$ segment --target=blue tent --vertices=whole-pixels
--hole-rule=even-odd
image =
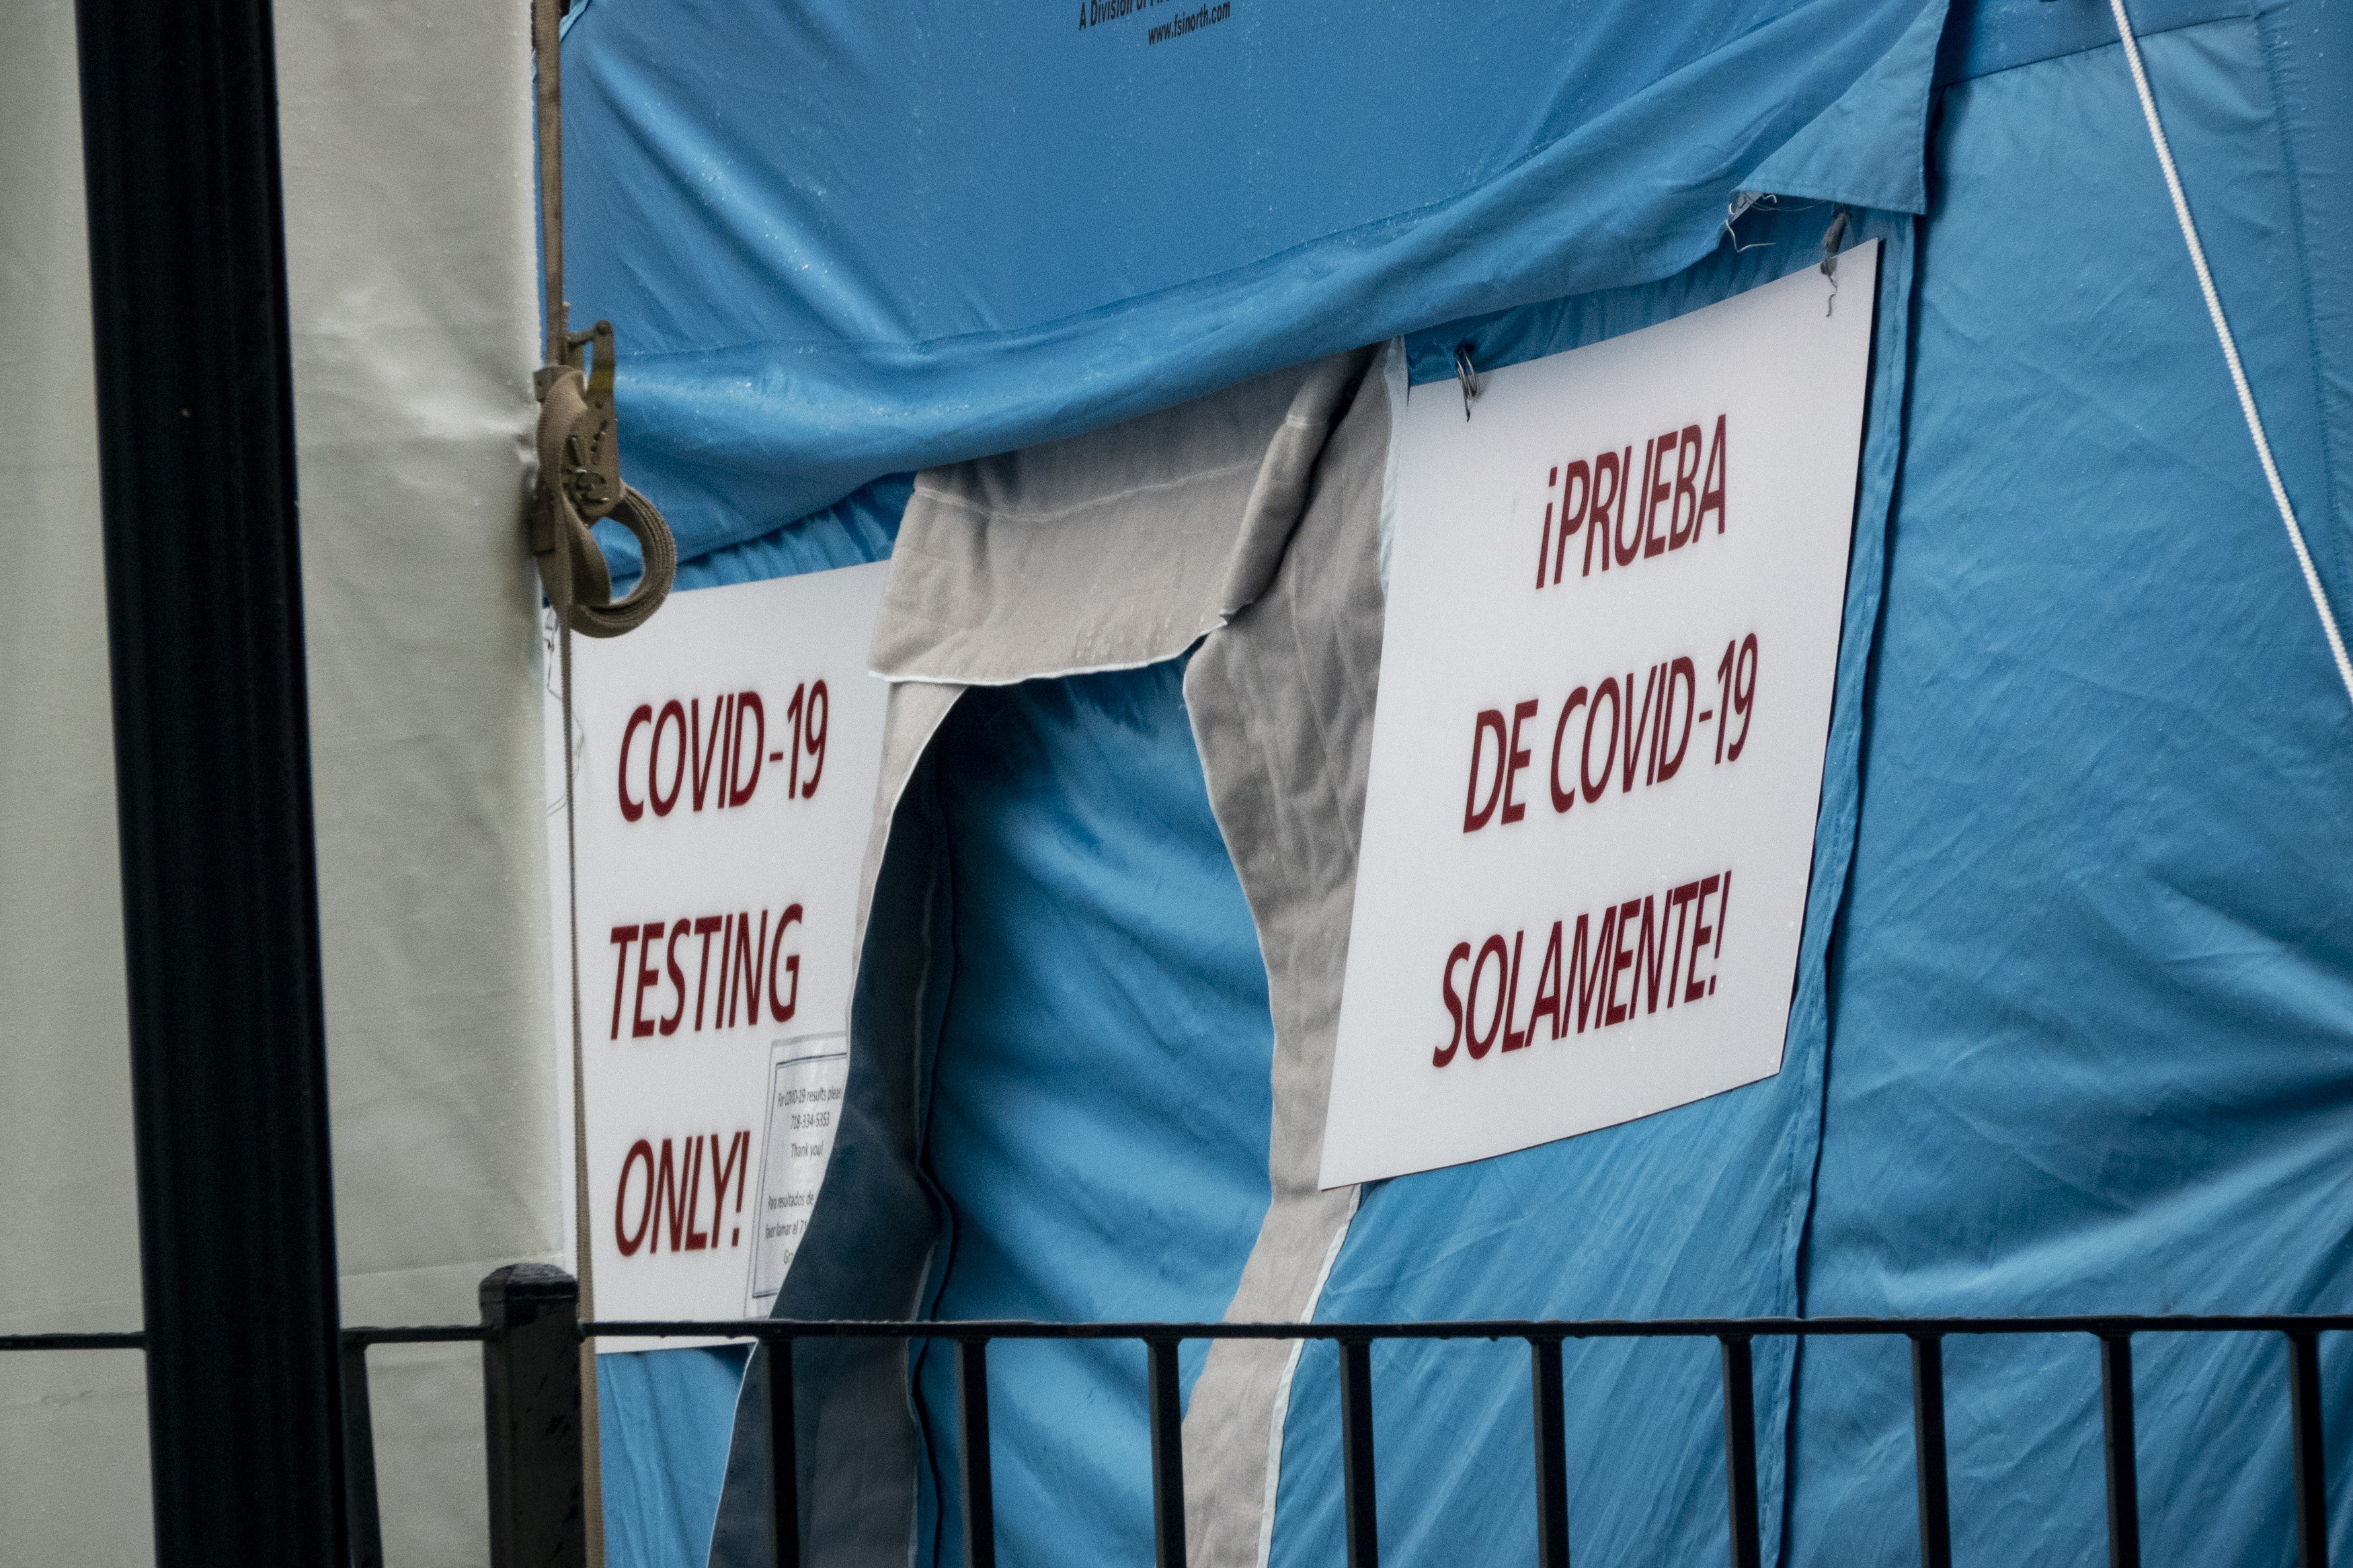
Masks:
[[[617,324],[628,469],[676,526],[688,589],[890,556],[917,471],[1096,436],[1317,363],[1339,365],[1335,429],[1392,381],[1451,381],[1458,342],[1490,368],[1617,336],[1818,262],[1834,213],[1884,247],[1864,470],[1799,998],[1779,1076],[1641,1122],[1353,1193],[1310,1301],[1327,1319],[2328,1310],[2348,1299],[2353,856],[2348,701],[2239,411],[2108,8],[2094,0],[1728,0],[1677,10],[1593,0],[1539,9],[990,0],[958,8],[592,0],[565,30],[566,223],[573,314]],[[1215,1319],[1229,1310],[1279,1207],[1284,971],[1197,742],[1206,644],[1190,632],[1137,653],[960,675],[898,805],[935,898],[895,911],[886,867],[852,1029],[906,1103],[847,1128],[782,1310],[795,1315]],[[2253,395],[2328,597],[2345,605],[2353,406],[2353,16],[2325,0],[2134,0],[2130,17]],[[2094,1560],[2103,1535],[2097,1358],[2090,1342],[2019,1338],[1948,1346],[1956,1552],[1962,1562]],[[1717,1387],[1704,1342],[1570,1346],[1571,1540],[1579,1564],[1694,1560],[1725,1549]],[[1077,1564],[1149,1555],[1143,1358],[1132,1346],[1038,1344],[993,1352],[998,1530],[1010,1562]],[[1758,1407],[1768,1561],[1911,1560],[1908,1373],[1900,1344],[1759,1342]],[[1376,1353],[1383,1542],[1394,1562],[1525,1561],[1535,1546],[1523,1351],[1418,1343]],[[2144,1535],[2167,1562],[2279,1561],[2290,1538],[2284,1351],[2275,1338],[2147,1345],[2140,1368]],[[655,1352],[603,1358],[604,1489],[614,1563],[755,1563],[765,1503],[735,1417],[740,1352]],[[952,1372],[940,1352],[897,1352],[874,1375],[903,1392],[904,1447],[822,1428],[801,1454],[885,1468],[849,1558],[958,1563]],[[1341,1534],[1335,1358],[1322,1346],[1285,1369],[1268,1486],[1196,1561],[1329,1562]],[[2339,1442],[2331,1535],[2353,1551],[2353,1499]],[[2330,1423],[2353,1414],[2341,1346],[2327,1342]]]

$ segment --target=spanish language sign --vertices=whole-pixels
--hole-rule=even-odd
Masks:
[[[1452,384],[1417,387],[1398,424],[1387,622],[1356,894],[1323,1152],[1322,1184],[1331,1187],[1487,1157],[1637,1118],[1772,1075],[1780,1064],[1808,885],[1841,625],[1873,324],[1876,245],[1840,258],[1842,295],[1814,268],[1671,321],[1576,351],[1490,373],[1470,415]]]
[[[788,1268],[828,1158],[847,1072],[846,1032],[856,895],[880,764],[886,688],[865,668],[887,565],[878,564],[677,594],[642,628],[609,642],[575,638],[573,756],[589,1231],[597,1316],[611,1319],[765,1316]],[[550,810],[559,950],[566,929],[564,826],[559,795]],[[569,1061],[569,976],[558,973],[560,1060]],[[548,710],[552,761],[561,712],[551,690]]]

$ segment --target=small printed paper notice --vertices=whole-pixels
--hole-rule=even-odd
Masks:
[[[1326,1188],[1486,1158],[1663,1110],[1775,1074],[1780,1065],[1806,902],[1841,622],[1872,338],[1877,242],[1840,258],[1840,293],[1813,268],[1675,320],[1585,348],[1488,373],[1469,420],[1453,382],[1417,387],[1399,422],[1386,631],[1356,891],[1323,1152]]]
[[[547,705],[554,926],[560,937],[576,903],[587,1209],[596,1312],[606,1319],[724,1319],[767,1310],[797,1250],[830,1152],[847,1070],[846,1035],[858,888],[881,761],[887,689],[865,667],[888,566],[879,563],[675,594],[641,628],[613,640],[574,639],[573,767],[576,881],[566,888],[561,708],[552,689]],[[558,1063],[570,1063],[571,976],[557,965]],[[647,1342],[599,1340],[599,1351],[646,1350]]]
[[[829,1157],[847,1080],[848,1055],[845,1036],[837,1035],[779,1043],[774,1050],[758,1194],[758,1234],[745,1307],[747,1316],[768,1316],[799,1247]]]

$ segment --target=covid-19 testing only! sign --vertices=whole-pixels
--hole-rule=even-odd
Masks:
[[[642,628],[609,642],[575,638],[573,749],[587,1203],[596,1310],[602,1318],[724,1318],[766,1314],[797,1246],[828,1158],[847,1074],[846,1034],[856,898],[880,765],[886,687],[866,672],[885,564],[676,594]],[[566,926],[561,796],[550,807],[559,941]],[[569,1059],[569,975],[559,974],[562,1054]],[[550,737],[562,728],[551,691]]]
[[[1485,1158],[1665,1110],[1774,1074],[1780,1064],[1810,875],[1846,579],[1873,322],[1875,244],[1840,258],[1841,293],[1814,268],[1681,318],[1595,345],[1490,373],[1468,418],[1453,384],[1416,388],[1399,425],[1386,630],[1357,887],[1324,1146],[1326,1187]]]

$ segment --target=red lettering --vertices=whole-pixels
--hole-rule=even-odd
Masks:
[[[1711,510],[1715,512],[1719,534],[1725,531],[1727,453],[1726,416],[1719,415],[1708,453],[1698,508],[1694,519],[1693,542],[1696,542],[1702,534],[1701,522]]]
[[[1588,715],[1580,760],[1580,786],[1584,800],[1589,804],[1596,802],[1604,792],[1610,778],[1619,736],[1622,704],[1618,679],[1609,676],[1595,689]],[[1599,781],[1594,779],[1590,763],[1590,742],[1604,697],[1609,700],[1611,720]]]
[[[1680,769],[1686,754],[1694,718],[1695,698],[1695,666],[1690,658],[1679,655],[1670,664],[1665,704],[1659,731],[1661,740],[1657,749],[1660,753],[1655,766],[1656,780],[1662,783],[1672,779]],[[1674,707],[1673,693],[1675,682],[1681,682],[1684,696],[1682,705],[1683,727],[1672,757],[1664,756],[1664,736],[1669,720],[1663,716],[1672,713]]]
[[[719,768],[714,793],[714,809],[725,809],[728,805],[729,782],[734,772],[734,748],[740,737],[740,729],[734,722],[734,697],[725,694],[714,703],[714,722],[724,726],[726,732],[721,737]]]
[[[1554,553],[1552,581],[1556,584],[1562,579],[1567,539],[1582,527],[1593,491],[1592,472],[1587,461],[1580,459],[1568,464],[1562,480],[1560,530]],[[1577,501],[1573,513],[1568,498],[1571,484],[1576,485]],[[1539,577],[1541,582],[1543,563],[1540,556]]]
[[[1623,1023],[1629,1014],[1631,1003],[1620,1004],[1617,998],[1620,977],[1632,964],[1633,950],[1628,945],[1631,918],[1638,911],[1641,900],[1630,900],[1616,908],[1616,942],[1611,950],[1603,1000],[1606,1005],[1603,1021],[1608,1026]]]
[[[695,919],[693,932],[702,938],[700,963],[698,971],[693,1030],[698,1033],[703,1029],[705,994],[708,980],[712,934],[722,931],[723,921],[722,916],[705,916]]]
[[[765,719],[763,702],[755,690],[746,689],[737,695],[734,707],[734,727],[733,763],[728,776],[729,789],[727,805],[739,808],[750,800],[757,785],[765,754]],[[747,713],[755,725],[754,737],[748,752],[753,763],[749,780],[740,778],[742,761],[746,752],[743,742],[742,731]]]
[[[1556,728],[1556,733],[1552,747],[1548,779],[1551,801],[1556,813],[1567,813],[1575,804],[1577,793],[1574,788],[1563,790],[1559,775],[1559,764],[1562,743],[1569,721],[1577,708],[1587,702],[1588,696],[1588,689],[1580,685],[1568,696]]]
[[[779,1023],[789,1021],[796,1014],[797,1003],[798,954],[784,955],[780,963],[778,953],[787,928],[803,918],[802,905],[795,903],[783,910],[777,920],[775,937],[768,952],[768,1005],[773,1020]],[[791,994],[779,1003],[776,989],[779,970],[792,974]]]
[[[1554,503],[1548,499],[1545,511],[1542,534],[1537,559],[1535,586],[1540,590],[1546,586],[1546,573],[1551,548],[1551,528],[1554,512]],[[1548,494],[1558,480],[1559,471],[1556,466],[1552,468],[1546,482]]]
[[[1612,536],[1616,563],[1621,567],[1630,564],[1641,549],[1643,529],[1646,524],[1649,490],[1655,457],[1655,441],[1646,441],[1641,478],[1631,497],[1637,504],[1630,510],[1621,501],[1618,510],[1619,523]],[[1630,521],[1635,524],[1630,539],[1623,525]],[[1630,456],[1630,444],[1627,449]]]
[[[1712,961],[1720,967],[1721,951],[1724,940],[1728,905],[1729,889],[1733,875],[1732,870],[1728,868],[1724,873],[1718,903],[1717,921]],[[1712,973],[1709,982],[1709,994],[1713,995],[1717,977]]]
[[[1715,931],[1708,924],[1705,906],[1707,899],[1717,892],[1723,878],[1712,874],[1702,880],[1695,894],[1693,916],[1692,963],[1689,970],[1690,977],[1683,998],[1685,1003],[1694,1003],[1703,999],[1712,985],[1703,986],[1696,969],[1700,950],[1708,945]]]
[[[1466,1001],[1466,1011],[1474,1017],[1481,978],[1492,955],[1496,962],[1498,984],[1489,1027],[1483,1037],[1472,1033],[1468,1021],[1465,1029],[1467,1048],[1472,1059],[1482,1059],[1493,1047],[1503,1030],[1509,975],[1509,953],[1499,933],[1485,940],[1473,963]]]
[[[1655,687],[1659,670],[1654,665],[1646,674],[1645,685],[1639,721],[1627,727],[1625,743],[1620,752],[1622,762],[1621,793],[1630,791],[1651,721]],[[1632,674],[1630,670],[1626,678],[1624,689],[1630,716],[1632,712]]]
[[[1550,1016],[1552,1022],[1549,1037],[1557,1040],[1562,1033],[1565,1017],[1565,1001],[1562,963],[1563,923],[1556,920],[1552,924],[1546,947],[1541,962],[1536,991],[1533,1000],[1527,1036],[1533,1040],[1538,1017]]]
[[[1677,450],[1677,463],[1672,487],[1673,496],[1668,549],[1679,549],[1691,539],[1697,528],[1698,502],[1694,482],[1701,462],[1700,442],[1704,433],[1698,425],[1684,426]],[[1686,502],[1691,510],[1686,517]]]
[[[1609,568],[1611,558],[1612,508],[1621,514],[1626,489],[1625,459],[1617,452],[1603,452],[1595,458],[1593,499],[1588,512],[1588,536],[1581,575],[1591,575],[1595,540],[1601,542],[1600,559],[1604,572]],[[1600,479],[1606,474],[1611,482],[1606,493],[1600,488]],[[1630,458],[1630,446],[1626,448],[1626,458]]]
[[[681,937],[691,932],[693,922],[682,917],[673,924],[669,932],[665,954],[665,962],[670,983],[678,994],[677,1006],[659,1023],[659,1033],[666,1037],[676,1033],[683,1016],[686,1001],[684,976],[675,954],[676,945]]]
[[[737,1157],[738,1146],[746,1141],[746,1135],[740,1133],[729,1139],[723,1162],[719,1137],[716,1133],[710,1135],[711,1161],[716,1173],[712,1224],[708,1232],[709,1243],[715,1249],[731,1180],[740,1184],[744,1162]]]
[[[715,774],[715,759],[720,749],[721,732],[720,710],[724,701],[714,704],[714,713],[710,740],[707,745],[702,741],[699,698],[690,704],[692,795],[691,809],[696,812],[703,811],[707,787]]]
[[[643,1016],[645,992],[649,984],[658,984],[660,977],[659,972],[651,963],[651,942],[662,934],[663,923],[659,919],[641,928],[646,936],[639,945],[640,955],[631,1016],[633,1037],[642,1037],[655,1034],[656,1024]]]
[[[1635,991],[1629,998],[1630,1014],[1635,995],[1647,995],[1646,1013],[1657,1012],[1666,957],[1665,934],[1662,924],[1654,924],[1655,898],[1646,895],[1641,900],[1641,922],[1636,949],[1635,970]]]
[[[1589,1006],[1594,1028],[1603,1026],[1607,1000],[1602,982],[1616,939],[1618,910],[1614,904],[1604,910],[1599,933],[1588,959],[1588,916],[1581,913],[1577,917],[1564,985],[1563,1009],[1566,1013],[1568,998],[1565,991],[1573,984],[1577,1003],[1576,1033],[1586,1031]]]
[[[661,1241],[661,1220],[666,1215],[670,1223],[670,1249],[674,1252],[683,1250],[687,1217],[685,1206],[686,1195],[674,1170],[672,1141],[666,1138],[661,1142],[650,1205],[655,1218],[649,1253],[659,1253]]]
[[[709,1236],[696,1228],[695,1222],[699,1208],[699,1196],[703,1163],[702,1160],[703,1142],[700,1136],[689,1140],[688,1171],[686,1208],[687,1214],[685,1250],[702,1250],[708,1247]]]
[[[1432,1051],[1433,1067],[1443,1068],[1453,1059],[1462,1037],[1465,1018],[1463,1000],[1457,994],[1453,976],[1455,968],[1471,958],[1472,949],[1467,942],[1456,943],[1450,952],[1442,971],[1442,995],[1451,1021],[1450,1037],[1446,1045]]]
[[[617,1191],[615,1229],[617,1245],[623,1257],[633,1256],[643,1243],[652,1218],[654,1171],[651,1147],[647,1140],[640,1139],[632,1145],[625,1160]],[[633,1234],[625,1228],[626,1197],[631,1170],[641,1158],[647,1166],[646,1194],[636,1230]]]
[[[631,744],[637,727],[652,722],[653,711],[649,705],[640,704],[634,710],[626,724],[619,750],[617,785],[620,809],[625,821],[635,822],[643,816],[644,802],[631,800],[627,788],[627,775]]]
[[[648,797],[657,816],[666,816],[675,805],[683,782],[687,740],[687,724],[683,705],[674,699],[665,703],[655,724],[649,745],[648,771]],[[659,784],[659,762],[664,731],[674,721],[678,731],[672,784],[666,796],[660,792]]]
[[[610,942],[620,948],[617,960],[616,987],[610,1038],[617,1040],[622,1000],[628,973],[629,946],[638,939],[639,928],[636,926],[617,926],[611,929]]]
[[[1525,818],[1526,806],[1514,799],[1517,773],[1528,765],[1532,753],[1519,745],[1520,731],[1525,721],[1538,711],[1539,704],[1535,700],[1522,700],[1514,706],[1507,750],[1508,755],[1501,795],[1502,802],[1501,823],[1508,825]]]
[[[1482,828],[1493,815],[1502,796],[1508,746],[1504,719],[1500,710],[1487,710],[1479,711],[1474,721],[1474,741],[1467,791],[1463,830],[1466,834]],[[1499,744],[1489,797],[1484,806],[1477,805],[1477,792],[1484,735],[1492,730]]]
[[[738,913],[734,918],[734,973],[739,991],[728,993],[725,1026],[732,1027],[736,1024],[738,995],[744,1005],[744,1022],[756,1026],[761,1014],[763,963],[767,952],[768,910],[761,910],[758,935],[754,938],[749,914]]]
[[[731,940],[737,916],[733,915],[723,916],[718,941],[721,957],[717,998],[713,1010],[712,1027],[716,1029],[731,1026],[729,1013],[734,999],[734,991],[731,983],[733,951]]]
[[[1642,547],[1641,552],[1645,558],[1663,554],[1667,543],[1657,535],[1656,527],[1659,503],[1667,500],[1673,488],[1668,477],[1667,458],[1679,443],[1680,432],[1671,430],[1655,438],[1656,447],[1655,459],[1651,471],[1658,481],[1651,486],[1646,501]]]
[[[1514,1030],[1511,1021],[1516,1010],[1516,1001],[1522,970],[1521,965],[1525,931],[1515,931],[1513,946],[1505,1005],[1504,1050],[1510,1051],[1525,1048],[1533,1032],[1533,1015],[1529,1030]]]
[[[745,1180],[748,1172],[751,1132],[747,1130],[737,1132],[735,1141],[740,1152],[733,1211],[740,1217],[743,1208]],[[740,1244],[740,1226],[732,1226],[730,1247]]]

